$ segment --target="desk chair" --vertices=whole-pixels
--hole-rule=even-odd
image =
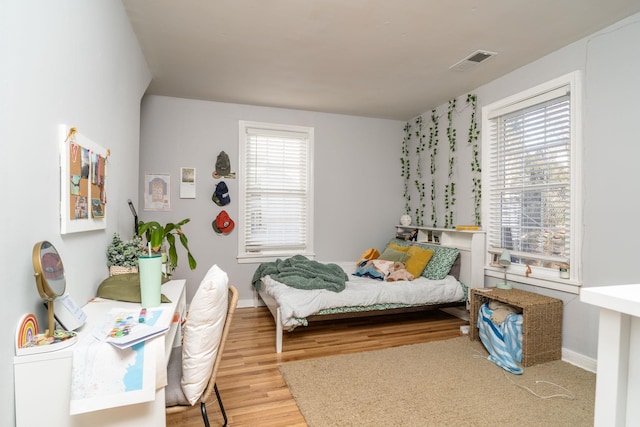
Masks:
[[[213,368],[205,388],[199,399],[201,411],[205,427],[210,427],[206,407],[206,402],[214,391],[219,404],[224,421],[223,426],[227,426],[227,418],[216,382],[216,377],[221,361],[233,314],[236,308],[238,300],[238,290],[231,284],[228,288],[228,303],[226,315],[218,349],[214,359],[211,361]],[[167,394],[175,393],[175,389],[181,387],[180,382],[182,375],[182,347],[175,347],[172,352],[168,370],[168,377]],[[181,412],[189,410],[193,406],[188,402],[183,402],[173,406],[166,407],[166,413],[169,414]]]

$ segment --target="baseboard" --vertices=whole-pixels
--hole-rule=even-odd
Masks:
[[[257,299],[239,299],[238,302],[237,307],[240,308],[255,307],[264,306],[264,304],[261,300],[257,301],[255,300]]]
[[[596,373],[597,367],[597,360],[583,355],[574,351],[563,348],[562,351],[562,360],[566,362],[574,365],[591,372]]]

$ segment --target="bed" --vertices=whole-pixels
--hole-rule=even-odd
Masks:
[[[288,278],[276,279],[280,276],[274,273],[275,263],[261,265],[254,275],[254,287],[274,318],[276,353],[282,353],[282,341],[284,332],[319,321],[440,309],[448,307],[461,307],[463,313],[467,302],[468,288],[482,286],[478,283],[471,283],[473,263],[470,248],[463,244],[458,247],[450,247],[403,241],[393,238],[380,256],[385,256],[390,248],[409,248],[410,251],[427,249],[436,253],[420,273],[427,273],[426,267],[431,267],[431,274],[416,275],[413,280],[384,281],[354,274],[364,262],[356,262],[314,263],[332,267],[336,274],[341,271],[347,279],[344,283],[344,289],[335,289],[332,283],[328,288],[307,289],[290,286]],[[448,258],[443,265],[435,265],[443,261],[443,257]],[[436,275],[433,268],[439,269]]]

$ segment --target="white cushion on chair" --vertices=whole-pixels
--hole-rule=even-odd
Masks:
[[[205,389],[212,373],[214,361],[216,357],[220,342],[228,307],[228,275],[216,265],[213,265],[206,274],[191,302],[183,332],[182,357],[182,377],[181,384],[184,393],[191,406],[197,402]]]

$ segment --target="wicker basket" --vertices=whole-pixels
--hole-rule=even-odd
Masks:
[[[479,339],[477,327],[478,312],[481,305],[491,300],[499,301],[523,309],[523,358],[522,363],[525,367],[540,363],[561,359],[563,304],[561,300],[525,291],[514,289],[504,290],[496,288],[480,289],[471,289],[470,296],[470,339],[475,340]]]
[[[109,275],[112,276],[131,273],[138,273],[138,267],[136,266],[131,267],[115,266],[110,266],[109,269]]]

